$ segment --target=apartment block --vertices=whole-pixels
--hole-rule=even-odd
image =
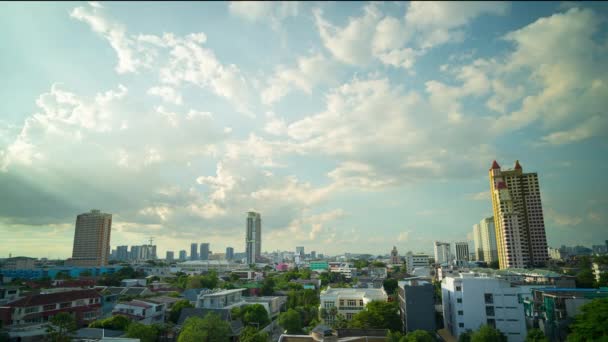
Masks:
[[[449,243],[438,241],[434,242],[434,251],[435,263],[440,265],[443,264],[447,264],[451,263],[452,260],[451,249],[450,243]]]
[[[78,215],[76,221],[73,245],[72,257],[68,263],[75,266],[104,266],[108,264],[110,251],[110,241],[112,218],[112,214],[103,213],[98,210],[91,210],[91,212]]]
[[[434,287],[432,283],[418,278],[408,278],[403,281],[398,281],[398,298],[401,318],[403,322],[404,332],[408,333],[417,330],[425,330],[431,332],[436,331],[434,292]]]

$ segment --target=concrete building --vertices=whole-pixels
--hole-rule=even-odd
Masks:
[[[495,160],[489,171],[490,187],[491,191],[498,253],[499,265],[501,269],[513,267],[521,268],[526,267],[544,266],[548,258],[548,250],[538,178],[537,173],[525,173],[517,160],[513,170],[502,170]]]
[[[404,332],[408,333],[417,330],[425,330],[431,332],[436,331],[434,292],[434,287],[432,283],[418,278],[407,278],[403,281],[398,281],[398,298],[401,318],[403,322]]]
[[[202,290],[199,294],[195,307],[198,308],[225,309],[229,309],[242,306],[246,304],[245,300],[243,298],[242,293],[247,289],[243,288],[238,289],[222,290]]]
[[[482,246],[481,229],[480,224],[476,224],[474,225],[473,226],[473,231],[474,249],[474,253],[473,253],[476,261],[485,261],[484,258],[483,248]]]
[[[13,257],[5,259],[4,264],[2,268],[6,270],[17,270],[34,269],[36,264],[36,259],[34,258],[20,256],[18,257]]]
[[[197,243],[191,243],[191,247],[190,258],[189,260],[193,261],[195,260],[199,260],[197,249]]]
[[[129,255],[128,246],[117,246],[116,251],[116,259],[120,261],[126,261],[129,259]]]
[[[600,264],[596,262],[595,262],[593,263],[592,264],[592,268],[595,278],[596,282],[599,282],[600,280],[601,274],[608,272],[608,265],[604,264]]]
[[[300,256],[300,257],[302,260],[305,256],[305,250],[304,246],[297,246],[296,249],[296,255]]]
[[[378,289],[372,288],[333,288],[329,287],[320,293],[320,303],[319,310],[322,322],[326,324],[331,324],[336,320],[338,315],[344,316],[346,320],[351,320],[355,314],[363,310],[368,303],[372,301],[387,301],[388,297],[383,288]]]
[[[209,260],[209,255],[210,251],[209,247],[209,243],[201,243],[200,245],[200,249],[199,260]]]
[[[246,261],[248,265],[256,263],[257,259],[261,256],[261,217],[259,213],[253,212],[249,212],[246,221]]]
[[[445,328],[449,331],[451,335],[457,338],[464,332],[468,330],[477,330],[480,326],[485,324],[495,327],[506,335],[509,342],[524,342],[527,332],[523,304],[524,298],[531,298],[531,289],[547,287],[543,285],[515,285],[506,280],[473,273],[463,273],[456,275],[446,276],[442,281],[442,296],[443,312]]]
[[[174,252],[172,251],[166,251],[166,261],[170,262],[174,261]]]
[[[108,264],[110,249],[110,242],[112,218],[112,214],[103,213],[98,210],[91,210],[91,212],[78,215],[76,221],[73,245],[72,257],[69,263],[75,266],[104,266]]]
[[[390,255],[391,257],[391,264],[396,265],[401,264],[401,260],[398,253],[396,246],[393,246],[393,250],[392,248]]]
[[[420,268],[428,268],[429,266],[429,257],[428,255],[423,253],[413,254],[412,252],[408,252],[406,255],[406,271],[411,274],[415,269]]]
[[[186,250],[180,250],[179,253],[179,260],[182,261],[186,261],[187,257],[187,254]]]
[[[557,260],[561,260],[563,259],[562,252],[557,248],[548,247],[548,254],[550,259]]]
[[[451,263],[452,260],[451,249],[450,243],[435,241],[434,246],[434,251],[435,263],[440,265],[443,264],[447,264]]]
[[[498,260],[498,256],[495,231],[494,218],[492,217],[481,219],[479,224],[481,237],[481,242],[483,254],[483,259],[486,263],[490,263]]]
[[[330,272],[338,273],[342,274],[345,278],[350,279],[355,276],[357,275],[357,269],[350,264],[349,263],[341,262],[329,262],[329,268]]]
[[[544,288],[532,290],[532,297],[524,301],[525,314],[527,322],[528,329],[537,328],[541,329],[550,341],[566,341],[568,331],[568,327],[573,321],[575,316],[581,312],[580,307],[597,298],[608,298],[608,290],[602,289],[560,288]]]
[[[195,260],[193,261],[188,261],[177,264],[178,267],[182,272],[194,275],[199,274],[213,270],[220,272],[232,271],[237,269],[243,266],[238,264],[233,263],[226,260]]]
[[[456,256],[456,260],[459,261],[469,261],[469,246],[468,242],[456,242],[455,244]]]
[[[128,302],[118,303],[115,306],[112,311],[112,315],[124,315],[139,323],[148,325],[156,323],[160,323],[164,322],[165,314],[165,304],[153,302],[145,300],[133,300]]]
[[[234,248],[232,247],[227,247],[226,250],[225,254],[226,256],[226,260],[233,260],[234,258]]]
[[[311,271],[315,272],[324,272],[328,271],[329,267],[329,263],[326,261],[322,261],[316,260],[318,261],[310,261],[309,263],[309,267]]]

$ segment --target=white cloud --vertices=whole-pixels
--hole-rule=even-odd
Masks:
[[[174,88],[166,86],[156,86],[148,89],[148,94],[158,96],[162,98],[162,100],[168,103],[172,103],[178,105],[182,105],[182,96]]]
[[[401,232],[398,236],[397,241],[400,242],[404,242],[409,240],[411,232],[409,231],[404,231],[406,232]]]
[[[229,5],[229,10],[231,14],[245,19],[252,22],[265,22],[270,24],[272,28],[276,30],[280,29],[281,23],[284,20],[290,17],[297,16],[299,11],[299,3],[295,1],[278,2],[264,1],[231,1]]]
[[[471,200],[478,201],[489,201],[491,200],[490,196],[490,192],[488,189],[487,191],[483,191],[476,193],[471,193],[466,195],[466,198]]]

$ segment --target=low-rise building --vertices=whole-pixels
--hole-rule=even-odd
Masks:
[[[146,279],[125,279],[121,281],[121,286],[124,287],[144,286],[146,286]]]
[[[0,305],[3,305],[16,300],[20,298],[21,294],[21,289],[17,286],[1,286],[0,289]]]
[[[314,272],[325,272],[329,270],[329,263],[326,261],[322,260],[318,260],[316,261],[310,261],[309,266],[310,266],[310,270]]]
[[[580,307],[597,298],[608,298],[608,289],[560,288],[542,288],[532,290],[532,294],[531,298],[524,300],[524,304],[527,328],[540,328],[550,341],[565,341],[568,333],[568,327],[576,315],[580,313]]]
[[[435,312],[434,289],[433,284],[420,278],[408,278],[403,281],[398,281],[398,298],[401,318],[403,322],[404,332],[408,333],[417,330],[425,330],[431,332],[436,331]]]
[[[165,303],[159,303],[146,300],[133,300],[131,301],[116,304],[112,312],[113,315],[125,315],[133,320],[143,324],[151,324],[164,322],[165,312]]]
[[[368,276],[373,279],[386,279],[387,277],[387,268],[385,267],[369,267],[368,270]]]
[[[595,262],[592,265],[593,271],[595,278],[596,282],[599,282],[601,274],[604,273],[608,272],[608,265],[604,264],[600,264]]]
[[[339,273],[343,275],[346,279],[350,279],[355,276],[357,275],[357,269],[353,267],[352,266],[351,264],[342,262],[330,262],[329,264],[329,268],[330,272]]]
[[[67,291],[43,294],[30,295],[7,304],[0,308],[0,320],[3,326],[29,325],[47,323],[50,317],[62,312],[68,312],[74,315],[78,326],[87,324],[97,319],[101,314],[101,295],[96,291],[92,289]]]
[[[199,274],[207,272],[213,270],[219,273],[233,271],[243,266],[241,264],[237,264],[227,260],[192,260],[176,264],[182,272],[189,274]]]
[[[385,329],[355,329],[351,328],[345,329],[337,329],[335,330],[328,326],[320,324],[316,326],[310,333],[309,335],[298,335],[282,334],[279,338],[278,342],[383,342],[387,341],[387,338],[389,330]]]
[[[509,342],[521,342],[525,340],[527,332],[524,314],[523,300],[531,297],[531,289],[546,287],[542,285],[515,285],[504,279],[489,276],[485,274],[471,273],[461,273],[457,275],[445,277],[442,281],[442,298],[444,322],[445,328],[456,338],[468,330],[476,330],[482,325],[490,325],[504,333]]]
[[[35,268],[36,260],[35,258],[25,257],[21,256],[19,257],[14,257],[5,259],[4,263],[3,268],[7,270],[32,269]]]
[[[351,320],[354,315],[364,309],[367,304],[372,301],[388,301],[388,296],[383,288],[378,289],[372,288],[333,288],[329,287],[320,293],[320,315],[323,322],[330,324],[336,320],[338,315],[342,315],[347,320]]]
[[[241,288],[237,289],[223,290],[218,289],[212,290],[203,290],[199,293],[198,300],[195,306],[197,308],[205,308],[220,309],[238,307],[245,305],[246,303],[243,298],[242,292],[246,290],[245,288]]]
[[[287,296],[262,296],[260,297],[242,297],[245,301],[245,305],[249,305],[258,304],[262,305],[268,313],[271,320],[277,317],[282,309],[285,305],[287,301]]]
[[[407,270],[406,271],[411,274],[414,270],[414,269],[422,267],[428,268],[429,266],[429,257],[427,254],[421,253],[413,254],[412,252],[408,252],[406,255],[406,266]]]

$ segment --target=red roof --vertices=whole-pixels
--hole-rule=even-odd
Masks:
[[[515,165],[515,167],[513,167],[517,170],[521,170],[522,169],[521,165],[520,165],[518,160],[516,160]]]
[[[505,183],[503,182],[499,182],[497,185],[497,189],[506,189],[507,187]]]
[[[490,170],[496,169],[500,169],[500,167],[498,163],[497,163],[495,159],[492,164],[492,168],[491,166]]]
[[[93,298],[101,298],[100,294],[95,290],[91,289],[86,290],[70,291],[53,293],[47,294],[40,294],[28,296],[26,297],[10,303],[6,306],[17,307],[26,307],[44,305],[66,302],[82,299]]]

